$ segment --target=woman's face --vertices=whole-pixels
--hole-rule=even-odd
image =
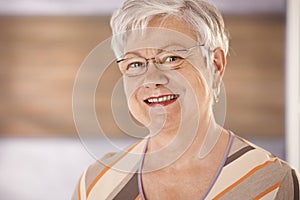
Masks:
[[[134,117],[141,123],[150,128],[178,128],[182,122],[185,122],[197,117],[201,120],[208,116],[211,111],[211,105],[210,88],[212,84],[210,71],[205,65],[205,60],[202,54],[201,47],[195,47],[189,52],[189,56],[182,62],[179,69],[164,71],[158,69],[152,59],[149,60],[148,70],[143,74],[131,77],[124,75],[123,77],[125,92],[128,102],[129,109]],[[155,27],[175,31],[186,39],[181,40],[166,34],[151,34],[151,37],[144,38],[143,40],[135,39],[130,42],[127,41],[126,51],[124,58],[141,57],[148,59],[153,58],[161,53],[162,49],[156,48],[160,45],[165,49],[186,49],[196,45],[197,38],[194,32],[183,22],[174,18],[168,18],[162,22],[161,18],[156,18],[149,23],[148,27]]]

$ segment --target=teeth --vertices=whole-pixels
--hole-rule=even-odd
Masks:
[[[157,98],[151,98],[147,100],[149,103],[159,103],[169,101],[175,99],[179,97],[179,95],[168,95],[166,96],[165,96]]]

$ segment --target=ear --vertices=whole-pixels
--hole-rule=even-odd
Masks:
[[[216,74],[218,70],[218,72],[222,78],[225,72],[226,65],[227,61],[226,63],[226,58],[224,50],[220,48],[216,48],[213,52],[213,62],[217,71],[215,71]]]

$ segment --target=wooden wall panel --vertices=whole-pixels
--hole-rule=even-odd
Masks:
[[[0,58],[1,62],[0,71],[0,136],[75,136],[76,132],[72,117],[72,89],[77,71],[84,58],[96,45],[110,36],[109,18],[96,16],[92,17],[1,17],[0,18]],[[283,134],[284,120],[284,30],[285,23],[284,16],[229,16],[225,17],[231,37],[231,48],[224,82],[227,94],[228,110],[225,126],[241,135],[271,135],[278,136]],[[106,125],[112,134],[118,133],[118,129],[110,123],[112,115],[102,114]],[[104,103],[97,103],[97,112],[101,113],[109,104],[109,100]],[[115,80],[115,78],[108,78],[105,80]]]

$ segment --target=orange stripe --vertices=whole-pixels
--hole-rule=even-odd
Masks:
[[[78,200],[81,200],[81,195],[80,186],[83,175],[84,174],[82,174],[79,180],[78,185],[78,189],[77,187],[78,193]]]
[[[255,200],[259,200],[260,199],[267,194],[274,190],[280,186],[282,182],[281,181],[279,182],[273,186],[272,186],[260,194],[253,199]]]
[[[136,200],[140,200],[140,194],[138,194],[138,196],[134,199]]]
[[[223,196],[224,195],[235,187],[246,179],[257,171],[263,168],[269,164],[274,163],[279,159],[277,157],[275,160],[271,161],[266,161],[265,163],[258,166],[254,168],[244,176],[240,179],[224,190],[215,197],[212,199],[216,200]]]
[[[103,175],[114,165],[124,157],[134,148],[144,140],[142,140],[138,142],[128,149],[128,151],[126,151],[123,155],[108,166],[104,167],[106,168],[102,170],[93,181],[91,185],[89,187],[87,191],[86,196],[88,197],[91,191],[96,184]]]

